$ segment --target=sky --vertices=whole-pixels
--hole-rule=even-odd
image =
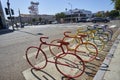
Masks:
[[[32,1],[37,2],[39,2],[39,7],[38,5],[39,10],[39,14],[46,14],[53,15],[60,12],[64,12],[67,7],[68,10],[71,9],[71,5],[72,5],[72,9],[78,8],[79,9],[83,9],[88,10],[93,12],[91,13],[94,13],[100,11],[109,11],[114,9],[114,5],[112,4],[111,0],[9,0],[10,4],[10,7],[14,10],[15,16],[18,16],[18,9],[20,9],[21,14],[29,14],[29,12],[28,7],[30,6],[30,2]],[[7,0],[1,0],[2,6],[4,11],[5,6],[6,8],[7,6]]]

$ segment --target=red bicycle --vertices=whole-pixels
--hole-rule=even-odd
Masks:
[[[56,68],[60,73],[66,77],[70,78],[68,79],[72,78],[76,78],[82,75],[85,70],[85,65],[83,60],[78,56],[74,53],[71,52],[71,53],[66,52],[63,46],[65,46],[69,45],[69,42],[66,42],[62,40],[59,40],[56,42],[60,44],[56,44],[48,43],[45,41],[42,40],[44,39],[48,39],[48,37],[40,37],[40,42],[41,42],[39,46],[40,47],[31,46],[27,48],[26,53],[26,57],[27,61],[34,69],[39,70],[45,68],[48,62],[53,63],[55,64]],[[54,56],[52,60],[49,60],[47,57],[47,56],[42,48],[42,45],[53,46],[58,47],[60,48],[62,52],[55,56]],[[33,53],[30,52],[33,51]],[[43,60],[45,61],[42,61]]]

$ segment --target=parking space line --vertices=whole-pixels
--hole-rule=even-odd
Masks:
[[[117,25],[112,25],[108,28],[115,28],[116,26]]]
[[[32,72],[32,68],[29,68],[23,71],[22,73],[26,80],[45,80],[47,79],[44,79],[43,75],[44,76],[48,79],[47,80],[62,80],[63,75],[60,73],[59,72],[56,68],[56,66],[55,65],[51,63],[47,63],[47,65],[44,69],[40,70],[37,71],[33,69],[33,70]],[[74,57],[69,55],[65,57],[66,59],[71,60],[77,60],[73,58],[76,58]],[[65,67],[63,67],[65,68],[61,67],[63,71],[67,72],[65,73],[71,73],[67,71],[71,70],[70,69],[69,70]],[[54,59],[55,58],[51,57],[47,59],[50,61],[54,61]],[[41,62],[36,65],[42,65],[46,62],[44,61]],[[73,70],[75,71],[72,70],[73,72],[72,73],[78,72],[78,69]],[[58,53],[58,54],[62,54],[60,53],[62,52]],[[75,46],[74,44],[73,48]],[[53,78],[50,77],[51,75],[52,77]]]

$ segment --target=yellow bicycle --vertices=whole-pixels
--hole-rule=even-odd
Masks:
[[[84,34],[75,35],[77,34],[71,34],[71,32],[70,31],[66,31],[65,33],[64,31],[64,36],[63,40],[70,43],[69,44],[67,47],[67,51],[75,51],[76,54],[80,56],[83,60],[83,61],[88,62],[93,61],[96,57],[98,53],[98,49],[97,48],[94,44],[87,41],[84,41],[84,38],[88,36]]]
[[[98,49],[99,52],[103,50],[105,46],[105,43],[103,39],[97,35],[96,36],[97,30],[92,29],[88,29],[84,30],[84,28],[78,28],[76,32],[77,35],[82,34],[84,34],[88,36],[83,39],[87,41],[88,41],[96,45]]]

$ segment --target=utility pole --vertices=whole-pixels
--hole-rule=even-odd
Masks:
[[[15,30],[13,24],[13,19],[11,14],[11,10],[9,0],[7,0],[7,5],[10,18],[11,22],[11,23],[13,30]]]
[[[23,27],[21,17],[20,9],[18,9],[19,15],[20,25],[22,29]]]
[[[71,23],[72,21],[72,4],[71,3],[67,3],[71,6]]]

